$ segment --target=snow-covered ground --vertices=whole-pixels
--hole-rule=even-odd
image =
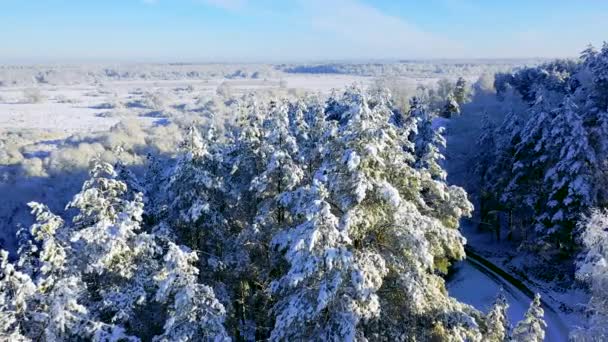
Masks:
[[[544,300],[550,303],[557,308],[561,308],[568,317],[567,321],[572,326],[579,324],[578,320],[581,312],[576,312],[582,309],[589,299],[587,293],[581,289],[571,288],[564,292],[563,285],[555,281],[551,282],[545,282],[540,279],[536,279],[532,274],[528,274],[525,278],[521,275],[530,263],[531,255],[522,251],[518,251],[518,244],[505,240],[497,241],[493,233],[486,231],[480,231],[474,222],[469,221],[462,224],[462,230],[467,239],[467,245],[484,257],[521,281],[534,291],[542,294]]]
[[[484,312],[488,312],[501,288],[502,288],[509,303],[508,314],[511,323],[520,321],[523,317],[531,302],[531,298],[527,296],[521,291],[511,284],[487,268],[471,260],[467,260],[454,266],[453,273],[447,284],[448,292],[453,296],[463,302],[471,305]],[[547,325],[545,341],[550,342],[568,341],[568,336],[569,328],[559,313],[555,311],[552,307],[544,304],[545,320]]]
[[[372,83],[374,78],[343,75],[286,75],[286,78],[268,79],[225,79],[221,78],[200,80],[135,80],[113,81],[95,85],[40,86],[36,88],[41,98],[33,103],[26,99],[28,91],[33,91],[30,87],[0,87],[0,132],[28,129],[50,130],[55,132],[76,133],[107,130],[122,119],[105,115],[109,110],[103,106],[114,99],[125,103],[138,99],[137,93],[142,91],[151,92],[162,92],[169,95],[176,104],[188,103],[201,96],[213,96],[220,86],[228,87],[229,91],[236,94],[262,90],[294,89],[305,91],[326,93],[334,89],[339,89],[354,84],[366,86]],[[153,121],[149,117],[138,116],[144,123]],[[190,86],[188,92],[183,90]],[[138,112],[131,110],[132,115]]]

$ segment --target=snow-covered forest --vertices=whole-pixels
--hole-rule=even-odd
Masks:
[[[591,297],[585,312],[588,322],[577,328],[570,337],[575,340],[591,341],[607,339],[606,320],[608,309],[606,302],[606,247],[608,243],[606,220],[606,168],[608,136],[607,126],[608,98],[608,44],[598,51],[591,45],[583,51],[579,60],[557,60],[532,68],[525,68],[509,73],[498,73],[495,78],[497,104],[478,95],[479,103],[469,105],[478,114],[467,118],[464,114],[457,125],[461,127],[476,127],[478,139],[459,151],[469,156],[472,167],[468,168],[466,187],[476,203],[480,229],[490,230],[497,240],[503,239],[518,247],[518,253],[526,257],[514,260],[510,265],[525,273],[527,277],[541,281],[554,290],[564,292],[561,296],[565,298],[580,285],[585,286]],[[472,119],[480,123],[472,125]]]
[[[608,194],[605,190],[608,173],[608,44],[598,50],[588,47],[579,59],[551,61],[361,64],[277,65],[151,65],[115,67],[0,67],[0,110],[20,114],[0,123],[0,246],[0,340],[21,341],[260,341],[553,341],[601,341],[608,338]],[[498,288],[488,303],[453,294],[462,273],[480,262],[523,293],[525,312],[517,317],[510,311],[512,295]],[[50,109],[84,117],[77,125],[45,118],[23,119]]]

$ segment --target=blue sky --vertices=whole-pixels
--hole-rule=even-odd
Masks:
[[[358,60],[367,59],[564,57],[575,56],[589,43],[599,45],[608,38],[608,0],[404,0],[400,1],[378,0],[130,0],[0,0],[0,62],[152,61],[157,62],[235,61],[268,62],[338,59]]]

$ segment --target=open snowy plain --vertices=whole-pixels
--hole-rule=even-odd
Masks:
[[[19,130],[37,129],[57,133],[77,133],[107,130],[122,119],[135,116],[145,124],[153,121],[146,114],[146,108],[138,104],[148,94],[157,94],[164,97],[168,106],[190,105],[202,97],[213,98],[219,91],[228,90],[233,95],[262,91],[279,93],[292,90],[327,93],[333,89],[340,89],[353,84],[368,85],[375,79],[370,77],[331,75],[314,75],[312,76],[294,76],[278,79],[270,79],[260,80],[254,79],[234,80],[216,79],[196,80],[112,81],[98,85],[85,84],[56,86],[46,85],[34,87],[0,87],[0,130],[13,132]]]

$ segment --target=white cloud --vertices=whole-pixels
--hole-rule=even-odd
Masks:
[[[198,3],[231,11],[241,10],[243,8],[247,5],[247,0],[192,0],[193,2]],[[144,4],[151,5],[158,4],[161,0],[138,0]]]
[[[201,2],[211,6],[227,10],[234,11],[243,9],[246,5],[247,4],[247,0],[198,0]]]
[[[439,3],[445,8],[453,12],[461,13],[466,12],[470,12],[475,13],[479,9],[479,5],[474,3],[469,0],[440,0]]]
[[[357,58],[427,58],[463,55],[462,47],[458,43],[422,29],[400,17],[387,14],[373,7],[354,0],[337,0],[330,3],[320,0],[301,0],[301,5],[307,10],[313,30],[315,30],[321,39],[327,35],[333,35],[337,44],[333,46],[332,54],[341,53],[346,57]]]

